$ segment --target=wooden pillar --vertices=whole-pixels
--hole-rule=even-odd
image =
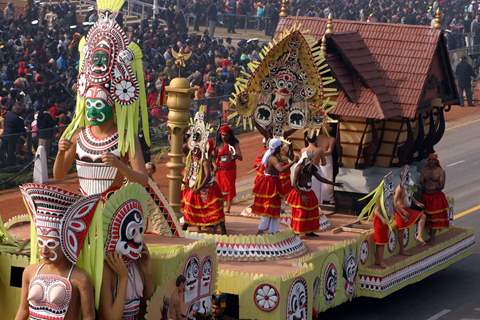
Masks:
[[[168,200],[170,204],[177,216],[181,216],[180,208],[181,204],[181,192],[182,176],[185,165],[184,161],[183,144],[184,134],[189,125],[189,121],[190,117],[189,110],[191,103],[191,95],[193,91],[187,79],[183,78],[173,78],[166,90],[167,94],[168,118],[167,124],[168,128],[170,148],[170,152],[168,153],[169,159],[168,163],[166,164],[169,171],[166,177],[168,180]]]

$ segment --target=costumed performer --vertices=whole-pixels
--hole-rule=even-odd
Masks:
[[[225,212],[230,214],[231,202],[236,195],[236,160],[242,160],[242,156],[239,141],[235,136],[232,129],[228,124],[224,124],[219,129],[217,136],[215,155],[215,167],[216,171],[215,176],[217,182],[223,195],[225,203]]]
[[[422,168],[421,173],[422,202],[425,207],[425,213],[427,217],[426,226],[429,231],[430,237],[429,241],[434,241],[436,230],[449,227],[449,219],[448,215],[449,205],[448,201],[445,195],[442,191],[445,185],[445,172],[441,166],[436,154],[433,153],[428,156],[426,165]]]
[[[425,214],[421,211],[420,211],[409,208],[414,202],[418,207],[423,208],[423,204],[417,201],[413,196],[414,183],[411,179],[410,175],[409,166],[405,165],[401,172],[400,184],[397,185],[394,195],[395,217],[395,221],[397,232],[397,237],[399,244],[399,251],[400,255],[407,255],[404,250],[403,241],[403,237],[399,232],[409,227],[414,223],[418,223],[418,234],[416,237],[417,241],[424,245],[423,232],[425,226],[426,218]]]
[[[279,192],[282,199],[286,199],[292,188],[291,174],[290,170],[286,170],[279,173]],[[288,164],[292,161],[294,161],[293,148],[292,144],[288,140],[282,139],[282,146],[280,150],[279,159],[281,164],[284,165]]]
[[[60,180],[64,178],[75,160],[81,191],[84,195],[101,194],[103,203],[110,194],[121,187],[125,178],[130,182],[138,182],[146,187],[148,180],[141,148],[138,138],[140,121],[142,125],[145,141],[150,143],[146,100],[141,51],[137,44],[129,41],[127,35],[117,23],[116,18],[125,0],[98,0],[98,20],[80,42],[79,47],[80,56],[75,117],[66,129],[59,142],[59,149],[54,165],[54,178]],[[94,280],[96,305],[98,306],[104,258],[103,243],[95,239],[102,239],[102,212],[103,205],[99,205],[93,219],[86,244],[79,259],[79,264]]]
[[[389,234],[392,222],[392,217],[394,213],[394,202],[393,200],[394,190],[392,178],[392,174],[390,171],[383,179],[376,189],[363,198],[358,200],[361,201],[370,198],[369,202],[365,206],[362,210],[359,216],[359,221],[366,218],[370,221],[373,217],[374,237],[374,241],[376,246],[375,255],[375,264],[380,268],[385,268],[386,266],[384,262],[384,249],[389,240]]]
[[[254,199],[252,207],[252,213],[261,217],[261,220],[258,229],[258,233],[262,234],[266,232],[270,233],[274,233],[278,232],[280,216],[281,200],[279,191],[280,187],[279,176],[279,172],[287,171],[295,162],[289,162],[288,164],[282,165],[279,159],[279,155],[282,144],[281,140],[273,137],[269,142],[269,147],[262,159],[262,163],[265,168],[264,174],[257,179],[253,189]]]
[[[137,184],[129,184],[114,194],[107,200],[104,211],[107,215],[104,220],[103,231],[105,250],[105,263],[103,267],[103,278],[101,290],[99,314],[102,319],[116,320],[127,319],[140,319],[140,307],[142,301],[150,299],[154,291],[152,268],[150,255],[144,241],[145,223],[148,210],[147,203],[149,196],[143,187]],[[129,199],[126,194],[131,195]]]
[[[324,134],[319,134],[317,138],[316,144],[321,150],[325,158],[325,163],[320,166],[322,176],[331,181],[334,181],[333,172],[333,164],[332,155],[335,147],[336,141],[334,137],[328,136]],[[334,204],[334,190],[333,185],[329,184],[323,184],[321,187],[321,195],[319,200],[320,204]],[[329,129],[328,123],[324,123],[323,128],[324,132],[328,133]]]
[[[318,134],[314,133],[310,135],[307,131],[304,134],[304,139],[305,147],[301,149],[301,155],[305,152],[313,152],[314,156],[313,155],[312,163],[316,166],[319,171],[321,171],[321,165],[326,165],[326,161],[325,156],[322,149],[318,147],[317,140],[317,135]],[[312,177],[312,189],[316,196],[319,204],[322,204],[322,197],[321,199],[322,191],[322,183],[316,177]]]
[[[182,200],[182,206],[184,221],[183,230],[187,230],[190,225],[199,227],[220,227],[222,234],[226,234],[225,218],[223,208],[223,199],[222,194],[213,174],[212,165],[214,149],[214,142],[209,138],[209,127],[204,121],[204,112],[201,110],[196,113],[193,125],[189,128],[189,133],[188,146],[190,150],[186,159],[186,168],[183,181]]]
[[[58,320],[63,319],[68,320],[78,319],[81,313],[83,319],[95,320],[95,308],[92,284],[87,274],[76,265],[78,254],[82,247],[97,201],[96,197],[83,198],[77,195],[52,187],[34,184],[25,184],[20,187],[23,196],[31,215],[36,233],[36,239],[41,261],[27,266],[23,272],[22,287],[20,305],[15,320],[32,319]]]
[[[292,182],[294,187],[290,192],[286,200],[287,204],[291,206],[291,227],[294,232],[302,236],[316,237],[315,231],[320,230],[320,213],[319,204],[314,192],[312,190],[312,177],[316,177],[320,182],[328,184],[333,184],[341,187],[341,184],[335,184],[329,180],[322,177],[319,173],[317,168],[313,163],[314,153],[310,151],[303,152],[298,162],[292,168]]]

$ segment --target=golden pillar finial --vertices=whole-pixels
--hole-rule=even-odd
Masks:
[[[331,13],[329,13],[327,21],[327,24],[325,34],[329,34],[333,33],[333,14]]]
[[[282,17],[287,17],[288,15],[288,1],[290,0],[281,0],[281,5],[280,12],[279,16]]]
[[[320,47],[321,55],[324,58],[326,58],[327,52],[327,44],[326,37],[325,34],[322,38]]]
[[[435,16],[432,23],[432,27],[435,29],[441,29],[442,25],[441,18],[441,12],[440,7],[438,7],[435,13]]]
[[[177,216],[181,216],[180,210],[181,204],[181,187],[183,176],[183,170],[185,166],[184,161],[183,144],[185,132],[189,125],[190,116],[189,111],[191,103],[191,95],[193,91],[188,80],[184,78],[173,78],[166,90],[167,94],[168,118],[167,126],[169,135],[170,151],[168,154],[169,160],[166,165],[169,170],[167,175],[168,183],[168,200],[170,204]]]

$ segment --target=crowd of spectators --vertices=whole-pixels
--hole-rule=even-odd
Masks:
[[[78,65],[78,44],[81,37],[88,31],[89,25],[77,20],[76,7],[65,0],[57,4],[39,3],[29,0],[25,10],[19,13],[10,2],[0,13],[0,137],[0,166],[21,163],[38,144],[45,146],[50,155],[54,151],[56,139],[74,111],[75,97],[74,85],[76,81]],[[180,75],[188,78],[195,89],[194,100],[195,105],[206,104],[208,112],[218,118],[227,106],[228,97],[233,89],[236,76],[252,61],[257,60],[262,44],[257,39],[243,40],[215,37],[216,26],[224,25],[229,33],[235,33],[240,23],[239,16],[253,16],[259,18],[256,26],[272,35],[277,25],[280,8],[280,0],[158,0],[158,12],[155,20],[145,16],[139,26],[126,26],[128,37],[139,44],[143,49],[148,108],[155,128],[165,123],[167,112],[165,105],[164,89],[172,78]],[[289,14],[324,17],[332,13],[336,18],[371,21],[412,24],[430,24],[438,7],[442,8],[444,27],[454,34],[461,33],[462,37],[449,41],[451,48],[466,45],[480,45],[480,14],[477,18],[478,1],[453,0],[289,0]],[[174,52],[193,53],[185,67],[179,68],[175,63]],[[93,9],[84,19],[88,22],[96,22],[96,14]],[[122,25],[124,16],[120,15],[117,19]]]
[[[37,145],[44,145],[50,156],[55,150],[55,142],[61,133],[61,128],[69,122],[74,111],[75,99],[74,87],[78,70],[78,45],[80,38],[88,32],[89,25],[76,21],[75,7],[65,1],[55,5],[40,5],[30,1],[24,13],[18,14],[10,3],[0,15],[0,166],[8,166],[29,160]],[[235,78],[248,62],[259,58],[258,54],[261,45],[257,39],[248,40],[216,39],[208,35],[208,29],[202,34],[187,33],[188,29],[179,25],[178,18],[165,26],[157,19],[150,23],[145,19],[138,27],[126,26],[128,37],[143,48],[147,101],[154,129],[165,124],[167,113],[164,96],[164,89],[171,79],[179,75],[187,77],[195,89],[194,98],[195,105],[206,104],[213,119],[221,117],[222,109],[233,89]],[[175,63],[174,52],[193,53],[183,69],[178,67]],[[96,14],[93,10],[85,19],[91,22],[96,21]]]

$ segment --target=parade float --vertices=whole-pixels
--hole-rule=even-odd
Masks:
[[[220,291],[224,298],[221,304],[225,315],[235,319],[316,319],[320,313],[357,297],[382,298],[447,267],[471,254],[475,239],[472,231],[451,226],[438,231],[434,242],[425,247],[418,242],[416,223],[396,233],[394,223],[390,223],[384,253],[385,269],[375,265],[374,225],[370,221],[331,207],[326,213],[331,226],[314,238],[302,238],[291,230],[288,223],[290,209],[286,206],[279,232],[272,234],[257,234],[258,218],[245,209],[253,203],[250,195],[239,195],[224,219],[228,234],[214,234],[192,229],[182,230],[179,219],[182,215],[182,170],[187,169],[187,185],[203,174],[190,158],[189,167],[185,168],[183,148],[184,136],[188,129],[190,153],[197,148],[208,155],[210,130],[199,115],[190,123],[190,86],[186,79],[178,78],[171,81],[168,91],[170,149],[167,178],[169,182],[168,196],[164,197],[154,180],[147,179],[143,187],[135,181],[144,179],[131,151],[136,146],[137,118],[142,118],[143,129],[148,131],[145,113],[141,52],[137,45],[127,42],[122,29],[115,23],[115,13],[121,6],[121,2],[98,1],[100,19],[81,43],[82,53],[77,101],[77,116],[64,138],[76,140],[77,168],[79,183],[66,189],[62,182],[46,185],[29,184],[22,187],[26,205],[22,212],[1,224],[0,269],[0,307],[6,319],[13,319],[21,299],[22,273],[37,255],[34,224],[39,226],[38,214],[58,213],[60,234],[66,234],[61,249],[75,261],[94,255],[92,282],[98,291],[98,264],[104,255],[115,250],[134,259],[139,249],[132,230],[142,233],[152,261],[152,280],[155,290],[146,307],[145,319],[167,319],[178,275],[185,276],[184,298],[188,320],[212,313],[213,294]],[[309,37],[303,24],[292,24],[261,51],[261,60],[248,65],[249,70],[238,79],[232,101],[235,110],[230,120],[246,127],[256,127],[266,138],[287,137],[287,132],[299,131],[307,136],[327,134],[325,127],[328,122],[341,125],[346,121],[335,114],[343,87],[334,80],[338,75],[329,63],[329,50],[336,48],[326,30],[320,39]],[[415,175],[408,165],[392,173],[372,177],[374,188],[357,192],[365,195],[373,190],[386,220],[394,221],[391,210],[393,193],[397,180],[412,197]],[[99,110],[107,105],[114,106],[117,126],[112,138],[100,141],[89,131],[100,115],[92,116],[92,104]],[[115,169],[113,160],[91,161],[98,158],[100,150],[108,150],[125,157],[129,168]],[[130,182],[116,184],[118,171],[128,176]],[[399,256],[399,240],[411,256]],[[342,176],[344,184],[340,189],[349,187],[349,177]],[[301,149],[293,134],[292,141]],[[393,114],[400,115],[392,105]]]

